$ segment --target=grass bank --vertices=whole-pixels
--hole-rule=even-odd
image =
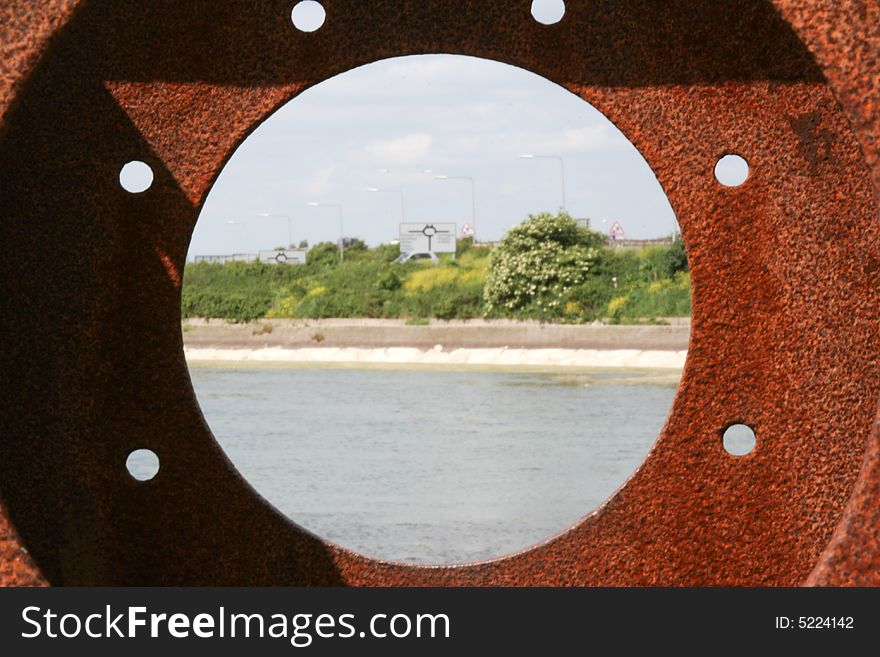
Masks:
[[[403,319],[417,326],[430,318],[445,320],[484,318],[532,319],[558,323],[583,323],[601,319],[613,323],[651,323],[663,317],[685,317],[690,315],[690,277],[682,242],[669,246],[654,246],[638,250],[605,247],[601,236],[579,227],[567,216],[539,215],[512,229],[498,247],[476,246],[463,239],[455,258],[444,256],[439,266],[421,261],[395,265],[399,247],[387,245],[371,248],[359,241],[346,250],[344,262],[340,262],[335,244],[322,242],[311,249],[305,266],[266,265],[258,263],[188,264],[185,270],[182,298],[183,318],[212,318],[243,322],[265,319],[381,318]]]

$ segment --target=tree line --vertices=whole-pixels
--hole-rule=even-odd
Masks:
[[[644,248],[608,248],[603,235],[582,227],[566,214],[544,214],[532,216],[511,229],[495,247],[474,246],[470,239],[460,240],[455,258],[444,255],[439,266],[423,261],[393,263],[399,254],[398,246],[386,245],[370,248],[358,239],[347,247],[345,261],[340,263],[336,243],[318,243],[309,252],[306,266],[291,266],[236,262],[224,264],[197,263],[186,266],[182,294],[182,317],[220,318],[235,321],[251,321],[266,318],[403,318],[417,323],[427,319],[507,318],[576,323],[600,320],[614,323],[653,322],[665,317],[690,316],[690,275],[683,242]]]

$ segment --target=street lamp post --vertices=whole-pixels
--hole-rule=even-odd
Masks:
[[[522,159],[551,159],[556,160],[560,163],[561,179],[562,200],[562,204],[561,208],[563,212],[567,212],[566,197],[565,174],[565,169],[564,160],[561,156],[545,155],[524,154],[519,156]]]
[[[340,262],[344,262],[344,240],[343,217],[343,209],[341,205],[315,202],[310,202],[306,204],[312,207],[331,207],[337,209],[339,218],[339,233],[340,231],[338,246],[339,246]]]
[[[243,221],[237,220],[229,220],[225,221],[225,226],[236,226],[242,230],[242,236],[245,237],[247,236],[247,230]],[[233,247],[233,252],[235,249]]]
[[[288,232],[288,248],[292,248],[292,219],[289,215],[268,213],[258,213],[257,217],[258,216],[264,218],[279,218],[287,220]]]
[[[471,187],[472,222],[473,238],[475,244],[477,241],[477,232],[476,205],[475,182],[474,177],[464,176],[459,176],[437,175],[434,180],[461,180],[469,182]]]
[[[371,187],[364,190],[369,193],[389,193],[398,194],[400,198],[401,214],[401,223],[406,223],[406,215],[405,198],[402,190],[387,189]]]

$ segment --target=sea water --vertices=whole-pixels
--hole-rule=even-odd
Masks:
[[[233,463],[263,497],[295,522],[326,539],[374,557],[421,563],[456,563],[497,557],[528,547],[566,529],[601,504],[635,471],[647,454],[667,417],[680,375],[676,370],[506,371],[399,369],[348,369],[344,367],[217,367],[192,365],[190,371],[201,408],[216,437]]]

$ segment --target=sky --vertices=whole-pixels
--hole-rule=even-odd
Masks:
[[[474,178],[477,238],[481,241],[495,241],[530,214],[558,211],[562,204],[561,166],[557,159],[521,159],[522,153],[558,157],[564,159],[566,210],[576,218],[590,218],[593,229],[605,232],[618,220],[630,238],[646,238],[670,235],[676,218],[653,172],[632,144],[598,110],[563,88],[523,69],[482,59],[449,55],[423,55],[385,60],[349,71],[301,93],[273,114],[247,138],[230,159],[209,194],[196,227],[189,256],[250,252],[287,245],[289,231],[294,242],[336,241],[340,233],[338,208],[308,203],[336,204],[342,207],[343,233],[374,245],[396,240],[402,217],[411,222],[473,223],[471,187],[467,180],[436,180],[440,175]],[[369,187],[392,191],[367,193]]]

